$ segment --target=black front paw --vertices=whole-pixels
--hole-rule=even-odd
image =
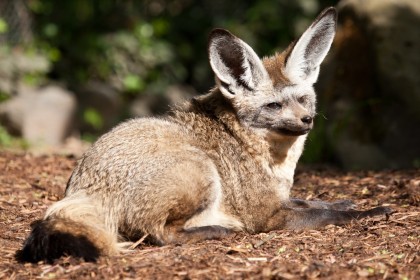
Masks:
[[[379,206],[366,211],[368,214],[368,216],[373,216],[384,215],[388,216],[396,212],[392,209],[388,207],[380,206]]]

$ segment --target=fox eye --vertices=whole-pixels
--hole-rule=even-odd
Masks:
[[[307,96],[302,96],[298,98],[297,101],[301,104],[305,103],[307,98],[305,97]]]
[[[282,108],[282,104],[278,102],[274,102],[272,103],[268,103],[266,106],[267,108],[275,110],[278,110]]]

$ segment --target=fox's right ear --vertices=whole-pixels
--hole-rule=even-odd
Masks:
[[[250,46],[226,30],[222,29],[214,29],[210,34],[208,48],[210,64],[216,76],[216,83],[223,94],[229,98],[233,98],[236,94],[245,90],[249,91],[253,91],[258,84],[264,79],[268,77],[268,74],[263,65],[260,59]]]

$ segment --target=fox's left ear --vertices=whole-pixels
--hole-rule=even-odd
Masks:
[[[321,62],[323,61],[331,46],[335,33],[336,28],[337,14],[335,8],[331,7],[324,10],[304,33],[295,44],[286,59],[284,73],[289,80],[293,83],[297,83],[304,82],[312,84],[316,82],[319,72]]]

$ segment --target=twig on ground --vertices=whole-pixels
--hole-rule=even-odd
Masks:
[[[129,249],[133,250],[134,249],[144,241],[149,235],[150,234],[146,234],[142,237],[136,242],[129,247]]]
[[[264,244],[275,237],[277,235],[273,233],[271,234],[265,238],[257,242],[257,243],[252,247],[257,248]]]

